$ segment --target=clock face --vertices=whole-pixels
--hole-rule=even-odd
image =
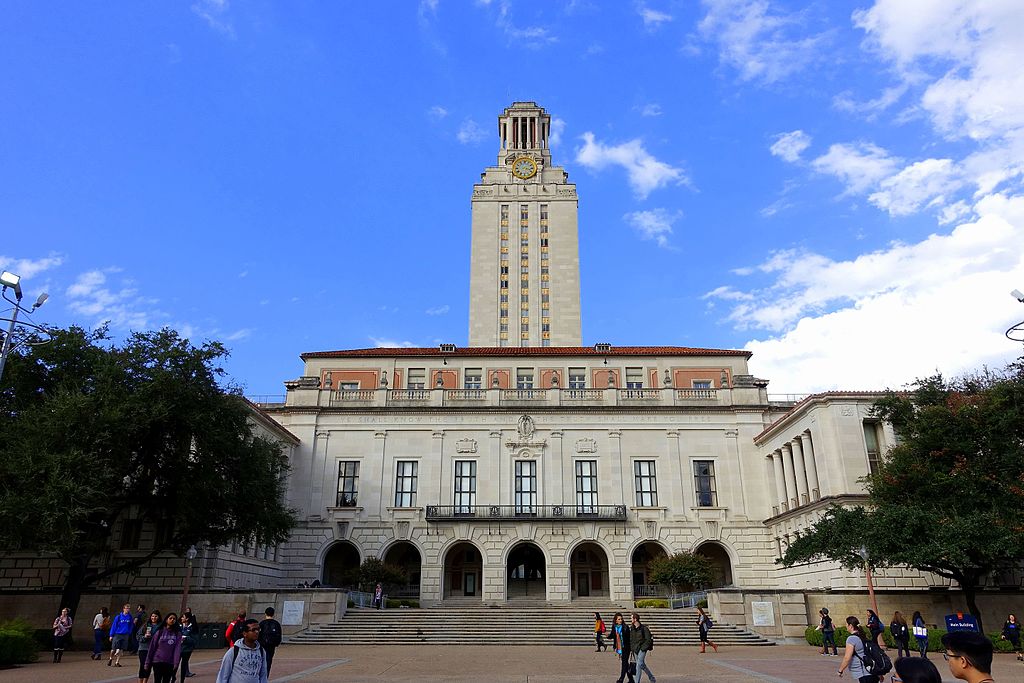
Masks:
[[[515,176],[522,179],[526,179],[535,175],[537,171],[537,165],[532,159],[526,158],[519,158],[513,164],[512,171]]]

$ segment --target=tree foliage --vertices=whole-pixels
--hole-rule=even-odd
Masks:
[[[378,557],[367,557],[360,566],[358,571],[359,583],[365,586],[373,587],[378,583],[387,588],[392,588],[404,586],[408,579],[407,573],[400,567],[386,563]]]
[[[918,381],[909,393],[889,392],[874,405],[875,416],[892,424],[899,441],[887,453],[876,473],[864,479],[869,498],[868,506],[849,509],[833,507],[806,534],[791,544],[781,561],[787,565],[828,558],[850,568],[862,566],[862,559],[852,551],[864,544],[874,567],[905,565],[954,580],[962,587],[971,612],[981,617],[975,599],[977,589],[991,573],[1017,568],[1024,557],[1024,365],[1019,360],[1001,372],[985,372],[949,381],[938,375]]]
[[[74,608],[83,588],[113,574],[133,570],[167,549],[181,553],[192,544],[221,545],[235,540],[269,545],[286,539],[295,519],[284,503],[287,461],[276,443],[253,434],[250,422],[251,409],[238,394],[219,385],[223,372],[218,363],[227,353],[221,344],[212,341],[197,347],[171,330],[134,334],[120,346],[113,343],[104,328],[92,332],[75,327],[53,331],[52,343],[25,347],[10,358],[0,385],[0,548],[53,553],[68,563],[63,604]],[[158,523],[168,530],[159,546],[134,559],[110,563],[109,547],[116,524],[126,516]]]
[[[696,553],[681,552],[672,555],[656,557],[649,565],[649,580],[656,584],[669,586],[673,592],[685,587],[702,588],[709,585],[713,579],[713,571],[711,561],[703,555]]]

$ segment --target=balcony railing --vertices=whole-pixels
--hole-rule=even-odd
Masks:
[[[524,505],[427,505],[426,510],[426,521],[489,521],[564,520],[568,519],[589,520],[625,520],[627,512],[626,505],[601,505],[593,506],[559,505],[532,506]]]
[[[371,389],[324,391],[319,401],[327,400],[330,407],[405,407],[429,405],[433,407],[494,407],[511,406],[533,407],[588,406],[597,407],[620,406],[650,406],[675,407],[684,406],[731,405],[733,398],[732,390],[710,388],[682,389],[670,388],[636,388],[616,389],[577,388],[487,389]]]

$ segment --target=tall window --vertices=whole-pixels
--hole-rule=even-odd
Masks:
[[[693,461],[694,468],[695,486],[697,505],[704,507],[718,507],[715,479],[714,461],[701,461]]]
[[[863,426],[869,471],[872,475],[877,472],[881,458],[879,433],[880,425],[878,422],[870,421],[864,421]]]
[[[627,366],[626,371],[626,389],[638,389],[643,387],[643,369],[635,367],[631,368]]]
[[[516,382],[517,389],[533,389],[534,383],[533,385],[534,379],[533,368],[518,368]]]
[[[476,461],[455,461],[454,501],[456,514],[470,514],[475,503],[477,465]]]
[[[657,495],[656,472],[655,461],[634,461],[634,466],[636,501],[637,507],[656,507],[658,504]]]
[[[531,460],[515,461],[515,515],[531,515],[536,514],[537,496],[537,462]]]
[[[340,461],[339,466],[337,497],[336,503],[338,507],[353,507],[357,505],[357,498],[359,465],[359,461]]]
[[[598,501],[597,480],[597,461],[591,460],[578,460],[575,464],[577,514],[596,514]]]
[[[408,371],[408,378],[407,385],[408,389],[425,389],[425,368],[410,368]]]
[[[465,370],[464,381],[464,385],[466,389],[482,389],[482,370],[479,368],[468,368]]]
[[[395,507],[415,507],[417,484],[418,462],[414,461],[398,461],[396,473],[396,486]]]
[[[697,389],[712,389],[712,380],[692,380],[692,388]]]
[[[569,368],[568,374],[569,388],[572,389],[584,389],[586,386],[586,373],[585,368]]]

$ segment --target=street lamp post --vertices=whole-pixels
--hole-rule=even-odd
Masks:
[[[0,275],[0,292],[5,300],[14,305],[13,311],[0,351],[0,379],[2,377],[7,358],[12,347],[13,334],[18,323],[19,312],[30,314],[40,307],[49,298],[45,292],[41,294],[30,310],[26,310],[20,306],[23,295],[20,283],[21,277],[7,271],[3,271]],[[15,297],[13,301],[7,297],[7,289],[12,289]],[[42,329],[37,326],[29,324],[31,328]]]
[[[870,559],[868,549],[862,545],[859,549],[855,551],[857,555],[861,557],[864,562],[865,571],[868,591],[873,610],[876,615],[878,614],[878,608],[873,585],[869,560]]]
[[[193,562],[197,554],[197,548],[193,545],[188,548],[185,555],[187,560],[186,573],[184,581],[179,616],[184,613],[187,603],[189,593]]]

